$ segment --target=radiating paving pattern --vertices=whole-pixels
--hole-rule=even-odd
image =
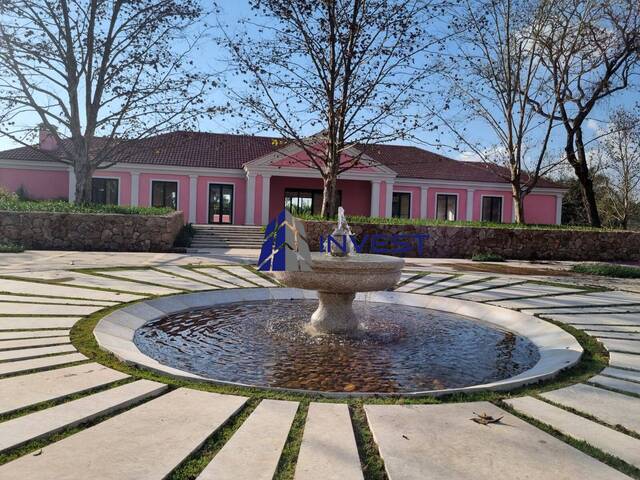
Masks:
[[[248,399],[183,388],[173,390],[164,384],[137,379],[90,361],[70,344],[70,330],[76,322],[103,308],[152,296],[197,291],[278,286],[244,265],[162,265],[147,268],[112,269],[39,271],[0,280],[0,453],[24,448],[27,453],[0,466],[0,479],[157,479],[166,477],[221,427],[227,426]],[[514,398],[496,406],[487,402],[432,405],[365,405],[367,421],[390,480],[435,478],[504,479],[520,478],[599,479],[627,478],[623,474],[499,407],[511,408],[525,419],[531,418],[577,440],[583,441],[631,466],[640,468],[640,440],[629,432],[640,433],[640,294],[618,291],[586,291],[573,285],[548,284],[495,274],[433,273],[406,269],[396,291],[435,295],[489,303],[516,309],[573,326],[597,338],[609,350],[610,366],[585,382],[533,396]],[[211,460],[201,463],[198,479],[273,479],[289,438],[299,403],[279,400],[262,400],[227,439]],[[296,479],[364,479],[351,415],[347,403],[310,403],[294,468]],[[504,417],[499,424],[481,425],[470,420],[479,412]]]

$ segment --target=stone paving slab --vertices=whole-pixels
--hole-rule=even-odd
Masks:
[[[500,301],[510,301],[511,298],[564,293],[581,292],[582,290],[571,288],[565,288],[547,285],[542,285],[530,283],[523,283],[518,285],[500,288],[462,295],[460,298],[473,301],[491,301],[492,303]]]
[[[84,288],[33,282],[17,280],[11,280],[2,278],[0,281],[0,291],[15,293],[38,295],[44,295],[60,297],[77,298],[93,300],[102,300],[118,302],[127,302],[145,298],[137,295],[88,289]]]
[[[596,375],[588,380],[589,384],[590,383],[596,384],[596,386],[601,386],[617,390],[624,392],[640,395],[640,383],[638,383],[612,378],[606,376],[600,375]]]
[[[78,316],[89,315],[106,307],[98,306],[87,306],[65,305],[39,304],[15,303],[5,302],[0,304],[0,315],[59,315]]]
[[[74,271],[64,270],[53,270],[55,271],[33,272],[20,274],[21,277],[45,280],[56,280],[63,284],[71,286],[79,286],[94,287],[144,295],[165,295],[177,293],[181,291],[164,287],[142,284],[119,279],[115,279],[98,275],[87,274]]]
[[[582,294],[560,295],[549,297],[533,298],[526,301],[520,301],[516,303],[502,302],[499,305],[509,308],[519,308],[530,309],[546,307],[552,308],[567,307],[574,307],[602,305],[609,305],[618,306],[621,304],[640,304],[640,295],[617,291],[611,292],[603,292]]]
[[[640,354],[640,342],[633,340],[612,339],[606,338],[598,337],[598,341],[599,341],[610,351],[624,352],[631,353]]]
[[[636,333],[621,332],[613,331],[611,332],[605,331],[583,330],[588,334],[599,338],[608,339],[634,340],[640,340],[640,332]]]
[[[70,340],[69,336],[63,336],[59,337],[48,337],[32,339],[4,340],[0,341],[0,351],[4,350],[13,349],[35,347],[51,345],[56,345],[69,344]]]
[[[66,355],[59,355],[26,360],[0,363],[0,375],[5,375],[47,368],[87,360],[87,357],[79,353],[74,353]]]
[[[438,282],[450,279],[455,278],[453,274],[440,274],[437,273],[433,274],[428,274],[419,278],[394,290],[400,292],[409,292],[418,288],[428,286]]]
[[[43,402],[57,399],[69,395],[81,392],[127,378],[128,375],[95,363],[90,363],[75,366],[8,378],[0,380],[0,414],[2,414]]]
[[[139,270],[134,269],[130,270],[114,270],[103,273],[112,277],[121,278],[127,280],[147,282],[154,284],[187,291],[194,291],[209,290],[214,288],[210,285],[203,284],[194,280],[191,280],[174,275],[154,270]]]
[[[465,276],[461,277],[456,277],[423,287],[416,290],[411,293],[426,294],[430,294],[453,287],[457,287],[464,284],[469,283],[477,279],[470,276]]]
[[[51,435],[64,429],[72,427],[129,406],[149,397],[158,395],[168,389],[168,385],[146,380],[141,380],[104,391],[4,422],[0,424],[0,452],[15,447],[32,440]]]
[[[81,319],[78,317],[0,317],[0,331],[5,330],[39,329],[57,329],[70,328]]]
[[[527,313],[534,314],[543,314],[548,313],[561,314],[568,313],[578,315],[584,315],[606,313],[634,313],[640,316],[640,307],[633,306],[607,307],[594,307],[580,306],[578,307],[545,308],[536,309],[538,308],[531,309],[527,309]]]
[[[244,405],[246,398],[181,388],[123,413],[44,448],[40,456],[27,455],[0,467],[0,478],[27,478],[31,480],[75,480],[79,478],[107,480],[156,480],[164,478],[185,458],[194,451],[231,416]]]
[[[157,267],[157,269],[170,274],[187,277],[200,283],[210,285],[214,288],[235,288],[238,287],[234,284],[215,279],[209,276],[190,269],[184,268],[177,266],[170,266],[164,267]]]
[[[469,285],[464,285],[457,288],[451,289],[441,293],[442,296],[456,297],[463,295],[501,287],[514,286],[523,282],[508,278],[496,278],[487,280]]]
[[[586,332],[593,332],[593,334],[597,334],[601,335],[606,336],[612,333],[631,334],[635,334],[640,333],[640,325],[636,326],[628,326],[606,325],[585,325],[569,324]]]
[[[217,268],[205,267],[207,268],[197,268],[197,271],[204,273],[210,276],[215,279],[219,280],[235,285],[235,287],[245,287],[250,288],[255,287],[255,285],[245,280],[239,278],[227,272],[221,270]]]
[[[232,274],[240,277],[256,285],[270,288],[276,286],[275,282],[270,281],[241,266],[220,266],[219,268],[228,272]]]
[[[640,371],[640,355],[631,354],[625,353],[614,352],[610,352],[609,359],[609,364],[613,367],[627,369],[636,370]]]
[[[601,314],[579,315],[546,313],[541,316],[552,320],[573,325],[598,325],[603,326],[607,325],[626,326],[640,326],[640,316],[633,314]]]
[[[610,425],[620,425],[630,430],[640,433],[640,402],[637,398],[584,384],[578,384],[541,394],[542,397],[556,403],[590,415]]]
[[[280,457],[299,404],[295,402],[274,400],[263,400],[197,478],[201,480],[271,480],[275,474]]]
[[[13,302],[37,304],[48,304],[71,305],[109,306],[117,305],[117,302],[97,300],[84,300],[36,296],[0,294],[0,302]]]
[[[384,462],[390,480],[448,480],[452,479],[497,480],[544,479],[565,480],[588,479],[609,480],[628,479],[628,477],[488,402],[473,402],[469,403],[432,405],[364,405],[368,421]],[[486,426],[470,421],[475,412],[503,418],[501,423]]]
[[[40,357],[42,356],[55,354],[76,352],[74,345],[59,345],[57,346],[45,347],[29,348],[13,350],[0,351],[0,362],[18,360]]]
[[[58,330],[34,330],[30,331],[10,332],[0,332],[0,341],[13,340],[20,339],[43,338],[52,338],[68,336],[71,330],[65,329],[60,329]]]
[[[606,367],[601,373],[601,374],[632,381],[640,382],[640,371],[626,370],[610,367]]]
[[[359,480],[363,479],[357,447],[347,404],[311,403],[308,412],[302,442],[294,476],[294,480]]]
[[[546,424],[563,433],[578,440],[584,441],[597,448],[619,458],[632,465],[640,468],[640,440],[569,412],[532,397],[522,397],[504,401],[518,411],[527,416]]]

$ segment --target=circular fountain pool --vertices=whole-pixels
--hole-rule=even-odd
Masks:
[[[430,390],[452,389],[494,382],[515,376],[533,367],[539,359],[538,348],[525,337],[467,317],[446,312],[396,304],[355,302],[354,310],[361,323],[361,329],[354,335],[308,335],[304,328],[317,305],[315,300],[294,299],[230,303],[172,314],[148,322],[135,332],[134,341],[140,351],[164,365],[214,380],[264,387],[333,392],[367,392],[400,393]]]

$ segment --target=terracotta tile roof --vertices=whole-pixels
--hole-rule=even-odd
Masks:
[[[118,161],[123,163],[205,168],[241,169],[245,163],[284,147],[286,141],[273,137],[223,134],[200,132],[173,132],[130,143],[123,151],[117,153]],[[388,145],[372,145],[365,148],[366,153],[372,158],[395,171],[399,177],[442,180],[506,183],[504,176],[507,170],[477,162],[458,161],[412,146]],[[0,152],[0,158],[21,161],[43,161],[50,160],[49,156],[38,150],[30,147],[23,147]],[[544,179],[539,182],[540,187],[558,188],[562,186]],[[498,170],[502,171],[503,175],[498,174]]]

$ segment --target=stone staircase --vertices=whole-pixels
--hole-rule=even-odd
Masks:
[[[235,248],[260,249],[263,241],[263,226],[224,225],[194,224],[195,234],[189,249],[198,250],[218,248]]]

